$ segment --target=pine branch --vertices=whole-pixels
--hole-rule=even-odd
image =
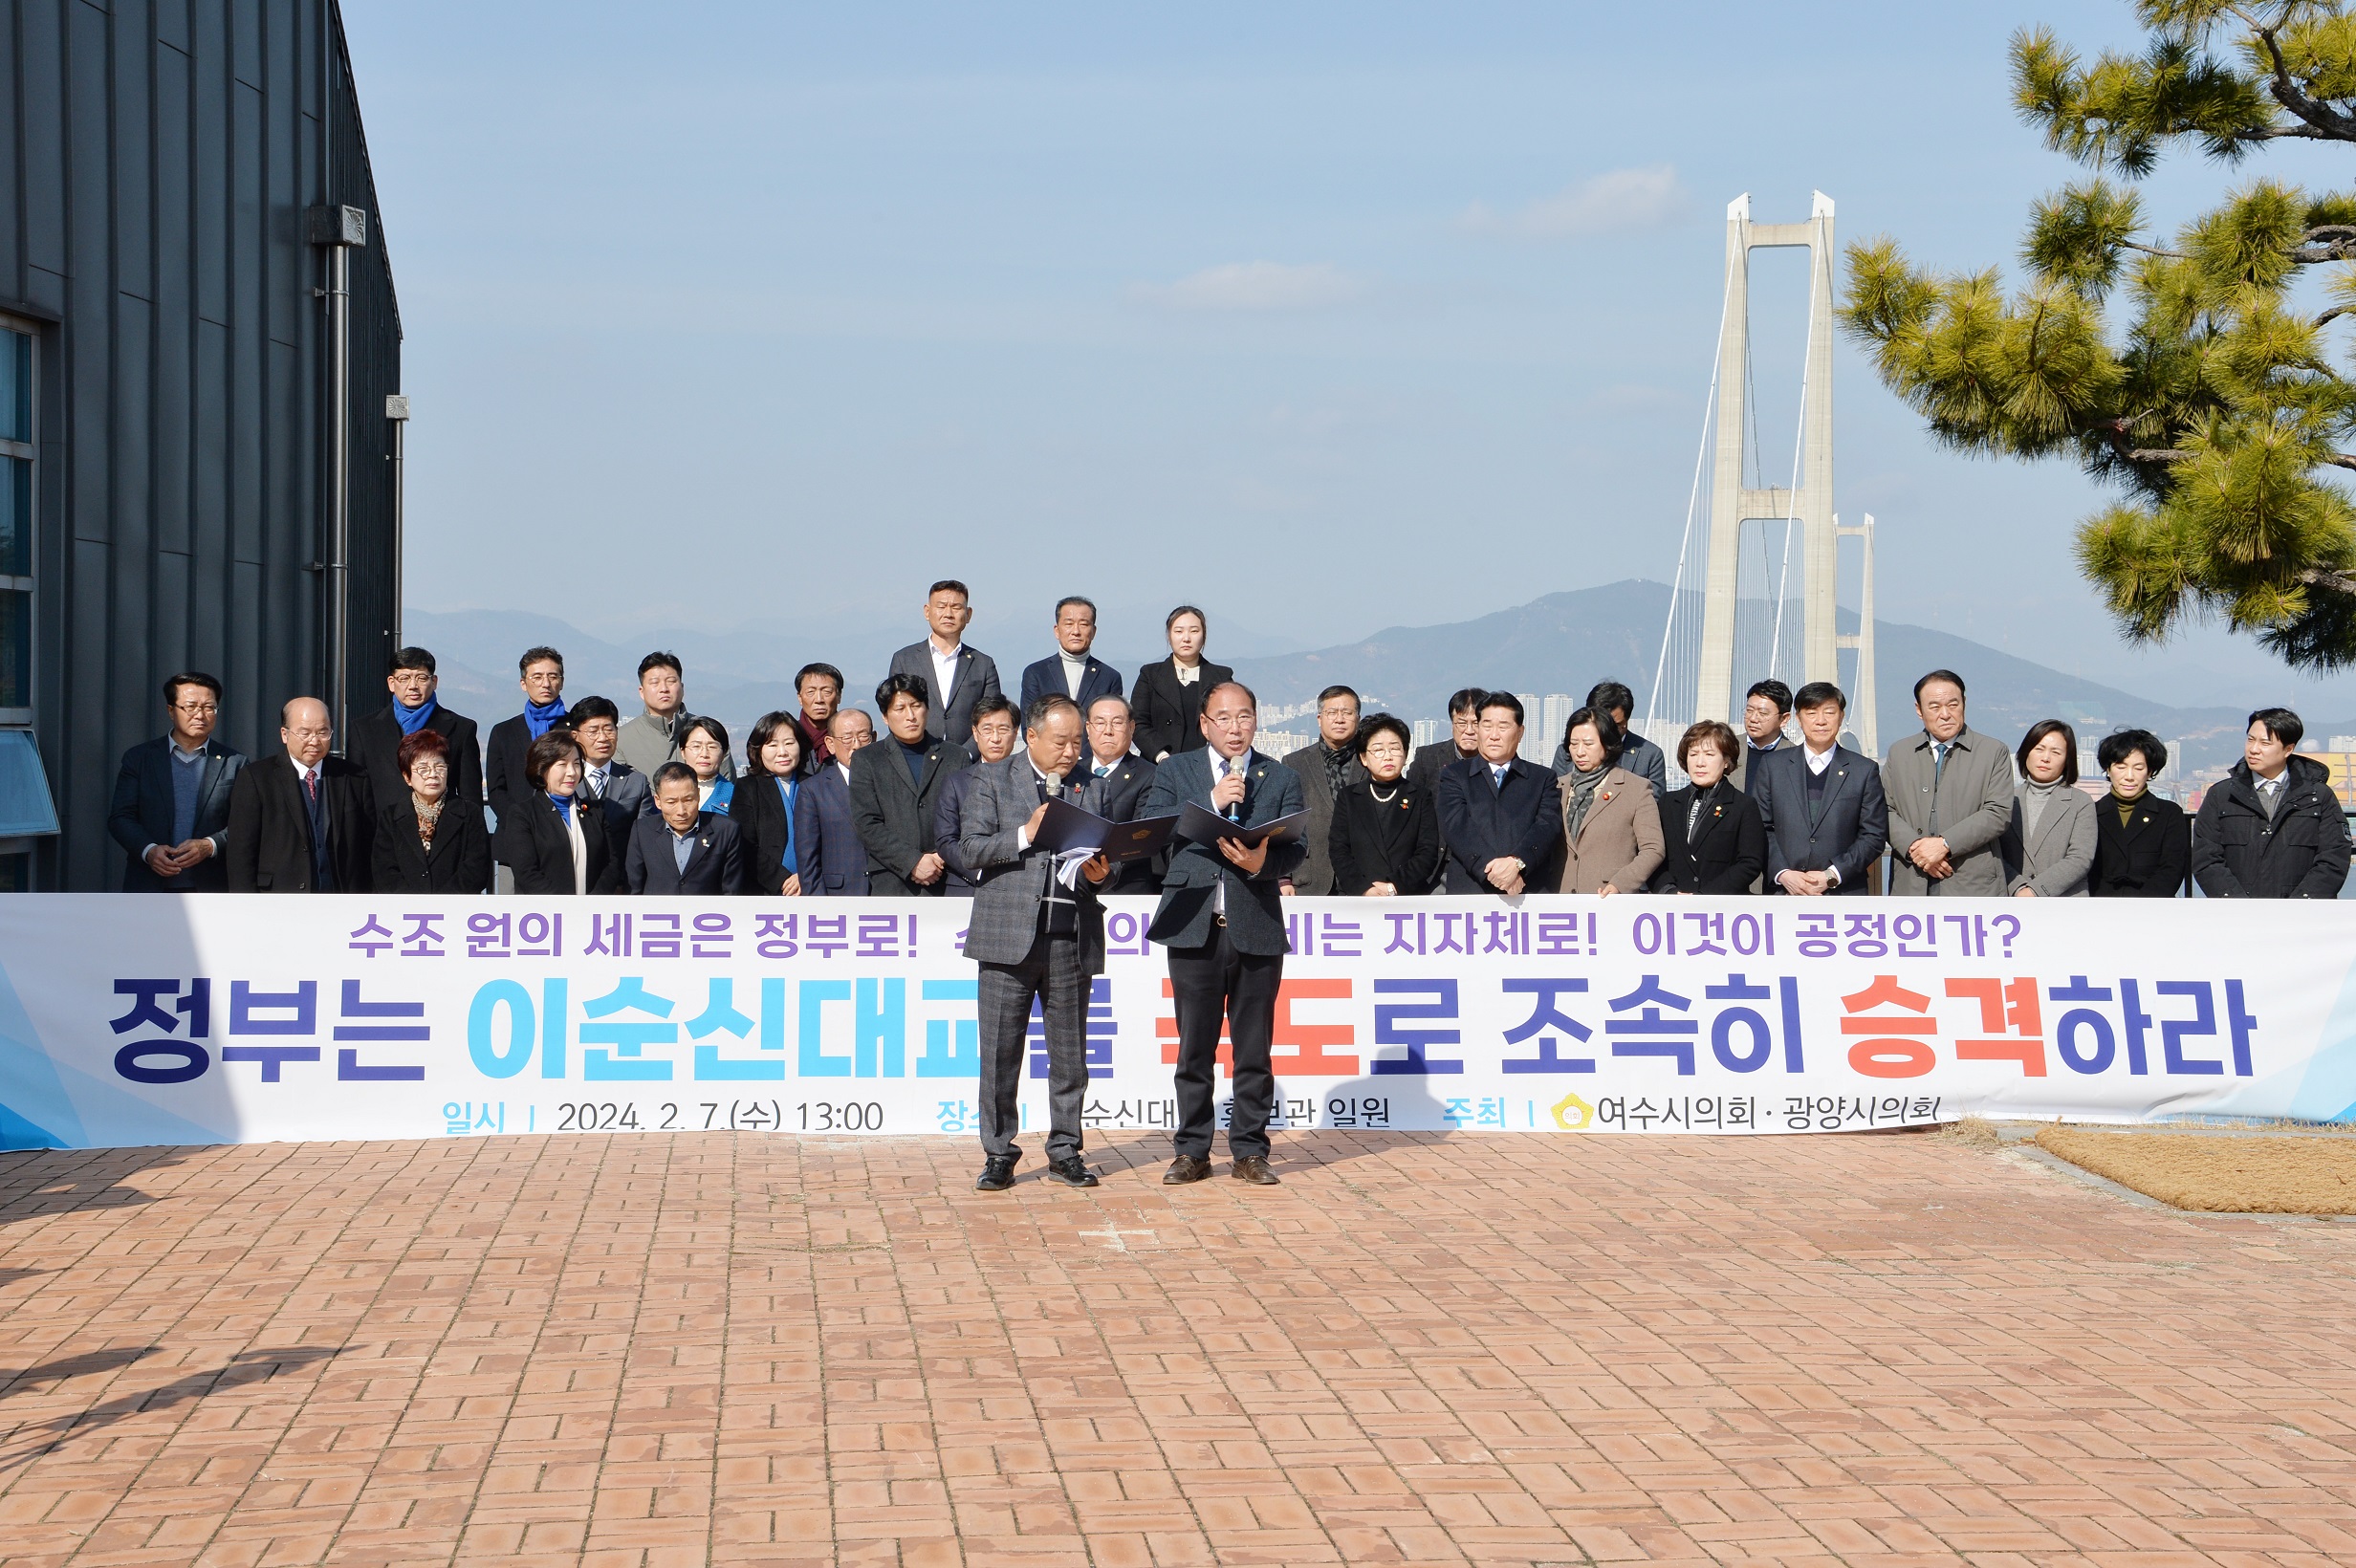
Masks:
[[[2251,29],[2263,45],[2273,68],[2269,93],[2283,108],[2310,127],[2320,139],[2356,142],[2356,119],[2309,98],[2294,81],[2276,34],[2280,24],[2262,25],[2237,6],[2227,8]]]

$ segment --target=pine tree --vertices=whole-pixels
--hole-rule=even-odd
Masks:
[[[1939,276],[1913,267],[1887,236],[1850,246],[1843,325],[1874,354],[1879,373],[1950,446],[2025,459],[2068,454],[2123,497],[2078,525],[2076,557],[2130,639],[2161,641],[2189,618],[2216,613],[2294,666],[2326,671],[2356,664],[2356,512],[2332,470],[2356,468],[2356,385],[2332,322],[2356,313],[2356,195],[2314,193],[2260,177],[2167,239],[2147,233],[2136,182],[2171,148],[2187,143],[2230,165],[2280,139],[2356,143],[2356,18],[2347,0],[2136,0],[2148,46],[2134,56],[2105,53],[2088,66],[2043,27],[2015,34],[2011,49],[2017,108],[2091,175],[2035,203],[2022,251],[2027,285],[2008,296],[1996,271]]]

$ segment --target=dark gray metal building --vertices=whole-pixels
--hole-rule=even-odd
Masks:
[[[160,681],[184,667],[210,671],[227,685],[220,736],[255,757],[276,749],[278,706],[292,695],[320,694],[357,717],[383,703],[382,670],[397,622],[398,508],[399,315],[340,18],[335,0],[0,0],[0,887],[95,890],[118,885],[123,860],[105,833],[107,806],[121,751],[166,728]]]

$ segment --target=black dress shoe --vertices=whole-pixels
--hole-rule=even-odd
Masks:
[[[1234,1159],[1232,1173],[1233,1179],[1252,1185],[1266,1186],[1279,1185],[1279,1179],[1269,1167],[1266,1156],[1247,1156]]]
[[[1094,1187],[1100,1185],[1100,1179],[1080,1156],[1073,1155],[1050,1162],[1047,1172],[1049,1179],[1069,1187]]]
[[[1207,1179],[1211,1173],[1211,1164],[1206,1157],[1180,1155],[1175,1158],[1163,1178],[1164,1185],[1185,1185]]]
[[[976,1190],[985,1191],[1001,1191],[1009,1189],[1014,1184],[1014,1172],[1017,1162],[1015,1156],[991,1156],[986,1159],[985,1167],[975,1184]]]

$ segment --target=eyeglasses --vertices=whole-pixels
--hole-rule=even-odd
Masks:
[[[214,704],[181,703],[172,705],[172,710],[195,717],[218,714],[218,706]]]

